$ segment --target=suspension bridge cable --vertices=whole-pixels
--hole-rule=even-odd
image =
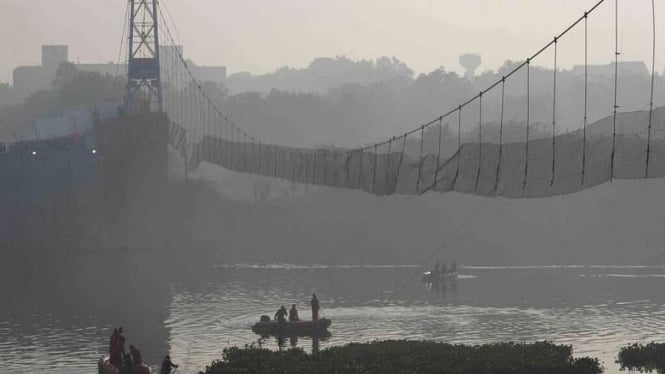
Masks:
[[[482,110],[483,96],[482,92],[478,95],[479,103],[479,117],[478,140],[478,167],[477,171],[474,191],[477,193],[478,189],[481,171],[482,165]]]
[[[387,189],[389,185],[389,174],[392,162],[391,161],[391,157],[392,141],[395,139],[393,138],[389,140],[388,145],[388,151],[386,161],[386,165],[385,182],[386,192],[388,192]]]
[[[645,171],[645,178],[649,178],[649,170],[651,134],[652,129],[653,113],[654,90],[655,74],[655,66],[656,44],[656,23],[655,0],[651,0],[652,10],[652,30],[653,34],[652,39],[652,62],[651,81],[649,111],[648,131],[647,144],[646,164]]]
[[[458,141],[457,162],[457,166],[455,175],[452,181],[451,189],[454,191],[456,187],[457,179],[459,176],[461,169],[461,155],[462,157],[461,148],[461,134],[462,114],[463,107],[459,104],[458,111]]]
[[[582,160],[581,183],[581,188],[584,188],[585,183],[586,161],[586,136],[588,116],[588,15],[585,11],[584,20],[584,88],[584,105],[583,128],[583,141]]]
[[[420,153],[418,170],[418,174],[416,184],[416,194],[419,194],[419,189],[420,185],[421,177],[423,162],[423,152],[424,132],[424,126],[421,127],[420,148]]]
[[[472,219],[480,210],[485,203],[489,200],[487,197],[483,197],[479,203],[474,208],[465,218],[444,240],[441,246],[435,249],[431,255],[426,260],[425,264],[415,272],[404,282],[399,286],[395,292],[390,295],[388,302],[392,302],[418,274],[420,274],[433,259],[441,252],[449,246],[450,241],[460,233],[469,223]]]
[[[231,127],[242,133],[246,134],[246,132],[238,127],[235,123],[229,120],[229,116],[227,115],[220,109],[216,105],[201,88],[201,83],[195,76],[189,67],[182,54],[179,50],[177,54],[180,59],[195,86],[198,87],[202,95],[205,100],[210,105],[229,123]],[[176,45],[176,42],[166,20],[163,15],[162,12],[158,12],[161,19],[162,19],[162,23],[172,44]],[[231,165],[234,165],[233,160]],[[161,4],[160,7],[161,10]]]
[[[402,147],[401,151],[399,155],[399,159],[397,167],[397,169],[393,186],[392,191],[394,193],[396,192],[399,178],[405,150],[406,144],[407,136],[406,133],[403,137],[402,143]]]
[[[439,117],[439,140],[437,152],[436,157],[436,168],[434,171],[434,184],[431,186],[436,186],[436,183],[439,179],[439,169],[441,166],[441,134],[443,130],[442,128],[443,126],[443,117]]]
[[[551,186],[554,184],[556,163],[556,94],[557,72],[557,52],[558,40],[555,36],[554,41],[554,62],[553,85],[553,101],[552,134],[552,165],[550,185]]]
[[[526,72],[526,129],[525,152],[524,179],[523,178],[522,192],[524,193],[527,183],[528,175],[529,153],[529,141],[530,119],[530,65],[531,59],[527,59]]]
[[[618,107],[617,103],[618,97],[618,59],[619,55],[618,46],[618,0],[615,0],[615,50],[614,93],[613,118],[613,127],[612,144],[610,166],[610,182],[612,182],[614,177],[615,148],[616,142],[616,133],[617,111]]]
[[[556,39],[560,39],[564,36],[585,19],[590,14],[597,10],[599,6],[607,0],[600,0],[571,24],[563,31],[556,36]],[[487,87],[478,94],[459,104],[458,108],[452,109],[441,116],[445,118],[453,114],[461,107],[465,107],[474,101],[479,98],[480,94],[485,94],[490,91],[501,83],[503,79],[499,79]],[[530,61],[536,58],[554,44],[554,41],[552,40],[535,53],[518,65],[505,75],[506,80],[510,77],[527,65],[528,65]],[[418,131],[421,126],[428,127],[438,122],[438,117],[405,133],[404,135],[410,135]],[[379,146],[387,144],[391,139],[376,143]],[[374,146],[372,145],[363,146],[362,149],[370,149]]]
[[[496,173],[494,191],[497,192],[499,184],[501,175],[501,170],[503,147],[503,131],[504,119],[505,97],[505,77],[502,78],[501,97],[500,124],[499,129],[499,150],[497,158]]]
[[[375,144],[374,149],[373,166],[372,185],[371,192],[375,192],[376,180],[377,170],[378,160],[377,147]]]
[[[127,3],[125,7],[125,13],[123,23],[123,27],[118,56],[115,73],[115,78],[118,79],[119,73],[120,63],[122,59],[123,52],[126,51],[125,46],[125,37],[127,33],[128,22],[130,9],[129,8],[129,3]]]

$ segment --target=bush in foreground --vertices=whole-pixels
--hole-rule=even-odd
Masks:
[[[454,345],[429,341],[378,341],[369,343],[354,343],[338,347],[332,347],[313,354],[306,354],[301,348],[280,352],[250,347],[242,349],[236,347],[224,350],[223,359],[215,362],[206,368],[205,374],[266,373],[315,373],[319,374],[372,373],[390,374],[395,373],[460,373],[478,374],[487,373],[497,374],[506,373],[551,374],[593,374],[602,373],[602,369],[597,359],[572,357],[572,347],[544,342],[527,344],[513,343],[499,343],[476,346]]]
[[[653,342],[645,345],[641,344],[633,344],[629,346],[621,348],[618,357],[617,363],[620,364],[622,370],[628,369],[632,371],[649,372],[655,371],[659,373],[665,373],[665,343],[655,343]]]

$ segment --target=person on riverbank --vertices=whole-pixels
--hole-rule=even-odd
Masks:
[[[312,320],[314,321],[318,321],[318,313],[320,309],[319,302],[315,294],[313,294],[310,302],[312,311]]]
[[[280,321],[278,322],[283,322],[287,319],[285,319],[288,313],[283,304],[279,310],[275,313],[274,319]]]
[[[116,339],[116,345],[118,346],[121,353],[124,356],[125,351],[124,350],[125,342],[126,340],[123,334],[123,327],[119,327],[118,330],[118,335]]]
[[[118,328],[114,329],[109,341],[109,355],[111,355],[113,351],[113,349],[116,343],[118,335]]]
[[[132,359],[133,364],[136,365],[143,363],[142,358],[142,356],[140,352],[135,346],[131,345],[130,346],[130,352]]]
[[[288,320],[291,322],[295,321],[299,321],[299,319],[298,312],[296,308],[296,304],[292,304],[292,306],[289,312]]]
[[[178,365],[174,364],[171,360],[169,355],[166,355],[161,365],[160,374],[171,374],[171,368],[178,368]]]
[[[110,345],[110,355],[109,359],[110,363],[119,368],[122,366],[123,362],[124,350],[125,338],[122,334],[123,330],[122,326],[116,330],[114,330],[114,334],[111,338]]]

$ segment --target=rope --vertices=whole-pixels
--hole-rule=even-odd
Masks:
[[[364,150],[360,149],[358,154],[359,158],[358,185],[360,188],[364,189],[365,180],[364,175],[364,158],[363,151]]]
[[[556,100],[557,66],[557,51],[558,41],[556,37],[554,39],[554,62],[553,85],[553,108],[552,131],[552,165],[550,185],[551,186],[554,184],[556,163]]]
[[[616,138],[616,127],[617,111],[618,107],[617,103],[618,83],[618,58],[619,54],[618,47],[618,0],[615,0],[615,61],[614,84],[614,94],[613,117],[613,128],[612,145],[610,165],[610,182],[612,182],[614,175],[615,152]]]
[[[434,177],[433,184],[433,186],[435,186],[438,180],[438,176],[440,165],[441,154],[442,132],[442,117],[440,117],[439,120],[438,148],[437,155],[437,159]]]
[[[588,113],[588,19],[588,15],[585,11],[584,22],[584,39],[585,37],[584,56],[585,60],[584,65],[584,106],[583,129],[583,143],[582,160],[581,183],[581,188],[584,188],[585,183],[586,163],[586,133],[587,129]]]
[[[478,189],[482,165],[482,109],[483,97],[482,92],[479,95],[479,119],[478,142],[478,167],[477,171],[474,191],[477,193]]]
[[[402,163],[408,134],[404,134],[403,136],[402,147],[399,158],[399,160],[396,173],[392,191],[394,193],[396,192]]]
[[[499,132],[499,150],[497,160],[496,171],[495,184],[494,188],[495,194],[498,189],[499,184],[501,175],[501,170],[503,147],[503,132],[505,100],[505,76],[502,80],[501,99],[500,123]]]
[[[391,166],[391,156],[392,142],[394,138],[388,142],[388,151],[386,161],[386,167],[385,184],[386,192],[389,185],[389,174]]]
[[[372,186],[371,191],[374,192],[375,190],[376,182],[377,168],[378,158],[377,151],[377,147],[375,144],[374,149],[374,154],[373,161],[374,159],[373,166]]]
[[[527,86],[526,91],[527,91],[526,112],[526,131],[525,152],[525,156],[524,177],[523,181],[522,190],[524,192],[526,188],[528,175],[529,148],[529,139],[530,117],[530,64],[531,60],[527,59],[526,71],[527,77],[526,81]]]
[[[454,191],[456,186],[457,180],[459,176],[461,167],[461,131],[462,115],[462,111],[463,107],[460,105],[458,108],[458,141],[457,162],[457,166],[455,175],[452,181],[451,189]]]
[[[419,160],[418,173],[415,193],[419,195],[419,189],[420,185],[422,168],[423,162],[423,152],[424,132],[424,126],[421,127],[420,149],[420,156]]]
[[[594,12],[606,0],[600,0],[580,17],[566,28],[565,30],[558,34],[556,38],[560,39],[564,36],[586,18],[586,16]],[[507,79],[525,66],[529,64],[529,62],[540,55],[555,43],[552,40],[539,50],[504,76]],[[459,107],[465,107],[480,97],[479,93],[461,104],[456,108],[452,109],[439,117],[447,118],[450,115],[459,110]],[[496,81],[480,92],[480,93],[485,94],[497,86],[502,82],[503,78]],[[424,124],[426,128],[438,122],[438,117]],[[418,131],[421,126],[419,126],[406,133],[406,135],[410,135]],[[394,137],[387,140],[375,144],[379,146],[387,144],[390,140],[396,138]],[[361,147],[364,149],[370,149],[374,146],[372,145]]]
[[[441,246],[434,250],[423,266],[415,272],[403,283],[398,288],[390,297],[388,302],[392,302],[396,296],[400,294],[404,289],[416,276],[420,274],[431,261],[442,251],[447,248],[450,243],[451,239],[458,235],[469,223],[471,220],[488,200],[488,198],[483,198],[480,202],[465,218],[460,225],[457,226],[453,231],[444,241]]]
[[[655,66],[656,44],[656,21],[655,4],[655,0],[652,0],[652,29],[653,33],[652,42],[652,65],[651,80],[649,112],[648,132],[647,143],[647,152],[645,172],[645,178],[649,178],[649,171],[651,134],[652,127],[653,113],[654,90],[655,74]]]

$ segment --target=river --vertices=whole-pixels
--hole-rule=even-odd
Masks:
[[[3,373],[95,373],[97,359],[104,353],[110,332],[115,325],[124,324],[128,344],[135,343],[154,367],[167,351],[180,366],[179,373],[196,373],[221,355],[224,348],[232,346],[258,345],[271,349],[287,349],[295,345],[309,351],[352,342],[363,342],[379,339],[424,339],[455,343],[478,344],[497,341],[527,342],[545,340],[572,345],[576,356],[599,357],[608,373],[619,373],[614,361],[620,347],[631,342],[665,341],[665,295],[660,291],[665,281],[665,266],[524,266],[518,267],[460,266],[457,284],[435,289],[426,287],[419,281],[420,267],[411,265],[339,266],[291,265],[218,264],[197,272],[195,280],[175,281],[166,285],[168,296],[153,304],[154,308],[142,307],[128,317],[110,307],[51,308],[49,303],[32,303],[28,306],[12,303],[8,311],[0,311],[0,359]],[[308,301],[315,292],[321,302],[322,316],[332,319],[331,337],[321,339],[301,338],[297,340],[264,339],[251,332],[250,327],[263,314],[272,315],[280,305],[298,304],[301,318],[309,318]],[[151,295],[139,291],[148,301]]]

